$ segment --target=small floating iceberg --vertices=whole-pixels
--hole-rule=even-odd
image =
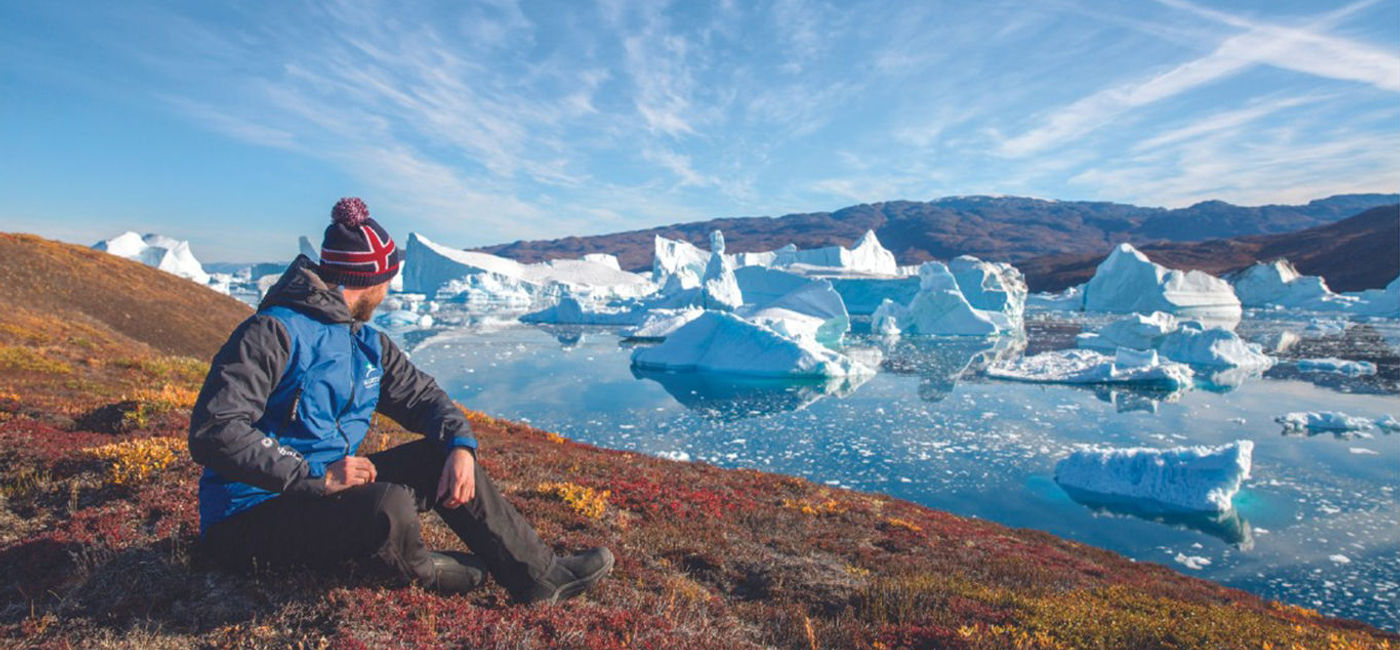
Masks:
[[[1362,431],[1369,429],[1376,425],[1380,425],[1380,421],[1374,421],[1340,412],[1332,411],[1321,412],[1291,412],[1274,419],[1282,425],[1285,432],[1339,432]]]
[[[1147,315],[1135,313],[1107,324],[1096,332],[1087,332],[1079,334],[1076,338],[1076,344],[1081,348],[1112,352],[1121,347],[1143,350],[1156,348],[1161,345],[1164,338],[1179,327],[1177,319],[1169,313],[1157,311]]]
[[[1274,365],[1274,358],[1263,353],[1262,346],[1245,341],[1233,331],[1219,328],[1207,328],[1195,321],[1187,321],[1163,338],[1157,350],[1164,356],[1178,362],[1221,368],[1237,368],[1265,370]]]
[[[1061,485],[1093,493],[1133,498],[1188,512],[1228,512],[1243,480],[1250,477],[1253,443],[1245,439],[1219,446],[1198,446],[1163,449],[1141,448],[1096,448],[1077,451],[1055,465],[1055,481]]]
[[[985,370],[987,375],[996,378],[1030,382],[1080,384],[1130,384],[1174,389],[1192,387],[1193,371],[1185,364],[1162,360],[1154,349],[1143,351],[1119,348],[1112,357],[1095,351],[1074,349],[1050,351],[1019,359],[1014,362],[994,365]]]
[[[810,339],[785,336],[763,325],[745,320],[731,313],[715,311],[707,311],[670,334],[661,344],[634,349],[631,359],[634,367],[656,370],[716,372],[761,377],[838,377],[873,374],[873,370]]]

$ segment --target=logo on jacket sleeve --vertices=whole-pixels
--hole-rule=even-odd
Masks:
[[[366,367],[366,375],[362,385],[366,389],[371,389],[378,386],[382,377],[382,371],[372,363],[367,362]]]

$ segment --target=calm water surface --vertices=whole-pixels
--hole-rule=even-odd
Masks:
[[[1383,380],[1306,374],[1282,366],[1259,378],[1219,377],[1211,388],[1166,395],[992,381],[979,372],[992,359],[1070,345],[1081,323],[1039,321],[1030,329],[1029,343],[994,343],[953,339],[881,342],[857,335],[848,337],[849,352],[880,364],[880,372],[867,380],[827,382],[748,381],[699,374],[634,373],[629,364],[630,346],[607,328],[547,328],[514,324],[466,325],[396,334],[411,351],[412,358],[459,401],[494,415],[523,421],[595,445],[798,476],[827,484],[888,494],[955,513],[1050,532],[1273,598],[1396,630],[1400,585],[1400,515],[1396,491],[1400,470],[1400,436],[1375,432],[1369,437],[1283,435],[1273,418],[1290,410],[1337,410],[1371,418],[1400,412],[1394,384],[1397,325],[1367,325],[1342,336],[1304,339],[1302,353],[1336,352],[1380,360]],[[1223,443],[1244,438],[1255,442],[1253,477],[1235,499],[1236,511],[1220,517],[1183,517],[1067,492],[1052,480],[1054,463],[1079,445],[1162,446]],[[1253,319],[1240,326],[1242,334],[1261,339],[1304,324]]]

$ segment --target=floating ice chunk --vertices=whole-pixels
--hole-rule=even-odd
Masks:
[[[1282,258],[1267,262],[1259,262],[1228,277],[1244,307],[1278,306],[1298,309],[1351,311],[1363,302],[1354,297],[1339,295],[1331,291],[1322,277],[1301,275],[1288,260]]]
[[[128,259],[134,260],[169,273],[195,281],[201,284],[210,284],[211,277],[192,253],[188,242],[156,234],[142,235],[129,231],[114,238],[97,242],[91,248]]]
[[[1303,372],[1321,372],[1339,374],[1350,376],[1363,376],[1376,374],[1377,368],[1374,363],[1365,361],[1347,360],[1330,358],[1300,359],[1295,362],[1296,367]]]
[[[704,309],[694,308],[682,309],[655,309],[646,313],[640,323],[634,327],[623,329],[621,333],[624,338],[632,340],[645,341],[661,341],[678,329],[704,313]]]
[[[656,457],[679,462],[691,462],[691,457],[687,452],[681,451],[668,450],[657,452]]]
[[[1084,286],[1084,310],[1118,313],[1149,313],[1160,311],[1178,315],[1191,315],[1238,322],[1242,311],[1241,304],[1228,282],[1197,270],[1185,271],[1169,269],[1154,263],[1130,244],[1122,243],[1097,268],[1094,275]]]
[[[1400,431],[1400,421],[1395,416],[1387,414],[1374,421],[1375,426],[1383,431],[1391,432]]]
[[[1334,432],[1361,431],[1371,428],[1374,422],[1365,418],[1349,415],[1345,413],[1333,411],[1322,412],[1291,412],[1274,419],[1282,425],[1285,431],[1292,432],[1311,431],[1316,432],[1321,431]]]
[[[427,328],[432,326],[434,320],[431,315],[417,313],[410,310],[401,309],[380,314],[375,317],[376,323],[388,327],[418,327]]]
[[[1194,570],[1199,570],[1211,564],[1211,560],[1205,557],[1199,556],[1188,556],[1182,553],[1177,553],[1174,559],[1174,561],[1185,566],[1186,568]]]
[[[1217,367],[1263,370],[1272,366],[1276,360],[1262,352],[1262,346],[1244,341],[1241,337],[1232,331],[1220,328],[1206,328],[1196,321],[1187,321],[1163,338],[1157,350],[1164,356],[1178,362]]]
[[[1032,382],[1082,384],[1133,384],[1171,389],[1191,387],[1193,375],[1191,368],[1184,364],[1161,360],[1155,350],[1139,351],[1120,347],[1112,358],[1096,351],[1075,349],[1050,351],[991,366],[985,371],[988,376],[1004,379]]]
[[[1239,489],[1242,481],[1250,477],[1253,441],[1240,440],[1225,445],[1182,447],[1166,449],[1138,448],[1098,448],[1076,451],[1055,465],[1055,480],[1062,485],[1095,493],[1135,498],[1186,511],[1225,512],[1232,509],[1231,500]]]
[[[811,340],[790,338],[760,324],[750,322],[727,312],[708,311],[673,332],[661,343],[654,346],[637,348],[632,355],[632,365],[643,369],[716,372],[755,376],[782,377],[835,377],[871,374],[872,370]]]
[[[1351,563],[1350,558],[1342,554],[1332,554],[1327,558],[1332,562],[1340,564],[1347,564]]]
[[[1150,315],[1132,314],[1112,322],[1095,332],[1081,333],[1076,339],[1078,347],[1112,352],[1120,347],[1136,349],[1156,349],[1166,336],[1177,329],[1178,323],[1176,317],[1164,312],[1154,312]]]

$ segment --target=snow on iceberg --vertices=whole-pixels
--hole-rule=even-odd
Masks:
[[[141,235],[132,231],[128,231],[114,238],[97,242],[92,248],[154,267],[166,272],[204,284],[210,284],[211,277],[192,253],[188,242],[156,234]]]
[[[802,285],[775,299],[762,304],[743,307],[736,312],[748,320],[762,324],[789,337],[810,339],[829,346],[838,345],[850,327],[850,319],[840,295],[824,280],[806,280]]]
[[[1247,342],[1234,332],[1220,328],[1207,328],[1197,321],[1186,321],[1163,338],[1157,349],[1164,357],[1178,362],[1224,368],[1242,368],[1262,371],[1272,367],[1276,360],[1263,352],[1260,344]]]
[[[1330,358],[1300,359],[1293,362],[1300,372],[1321,372],[1339,374],[1356,377],[1360,376],[1375,375],[1378,369],[1374,363],[1366,361],[1347,360]]]
[[[1251,476],[1253,441],[1239,440],[1222,446],[1198,446],[1163,449],[1141,448],[1094,448],[1077,451],[1055,465],[1055,480],[1062,485],[1094,493],[1141,499],[1184,511],[1201,512],[1226,512],[1232,510],[1232,499],[1243,481]]]
[[[964,255],[949,261],[948,268],[956,280],[959,289],[972,307],[993,315],[1000,329],[1006,331],[1023,329],[1024,313],[1028,290],[1022,273],[1011,264],[986,262],[972,256]]]
[[[1117,313],[1149,313],[1160,311],[1179,316],[1183,315],[1237,322],[1242,314],[1241,302],[1228,282],[1200,271],[1184,271],[1169,269],[1153,262],[1128,243],[1119,244],[1097,268],[1093,277],[1084,284],[1084,310]]]
[[[1078,349],[1056,350],[993,365],[987,368],[986,373],[989,377],[1028,382],[1080,384],[1129,384],[1171,389],[1192,387],[1193,371],[1185,364],[1162,360],[1154,349],[1143,351],[1120,348],[1111,357],[1095,351]]]
[[[407,241],[403,271],[403,291],[427,294],[440,300],[452,299],[470,302],[525,304],[541,299],[551,299],[566,296],[597,300],[638,297],[654,292],[656,286],[642,276],[613,268],[603,263],[580,260],[554,260],[531,264],[523,264],[510,259],[484,253],[452,249],[435,243],[418,233],[410,233]]]
[[[850,249],[839,246],[830,246],[813,249],[801,250],[791,245],[772,251],[772,260],[769,265],[779,267],[804,267],[833,268],[852,272],[894,276],[899,274],[899,268],[894,255],[880,243],[873,230],[867,230]]]
[[[704,273],[711,254],[686,241],[671,239],[657,235],[654,239],[653,271],[652,280],[658,284],[665,284],[671,276],[677,277],[680,282],[688,280],[694,286],[698,286],[700,278]]]
[[[1321,412],[1291,412],[1274,419],[1283,426],[1285,432],[1338,432],[1361,431],[1369,429],[1376,423],[1365,418],[1334,411],[1325,411]]]
[[[781,377],[836,377],[871,374],[872,370],[811,340],[791,338],[760,324],[745,320],[731,313],[716,311],[707,311],[673,332],[657,345],[637,348],[631,356],[632,364],[638,368],[655,370],[715,372],[754,376]]]
[[[1179,325],[1175,317],[1165,312],[1153,312],[1149,315],[1134,313],[1105,325],[1096,332],[1087,332],[1079,334],[1076,338],[1077,347],[1112,352],[1121,347],[1143,350],[1148,349],[1156,349],[1167,335],[1177,329]]]
[[[920,267],[920,290],[909,304],[903,305],[887,299],[877,308],[872,318],[872,331],[883,334],[900,333],[954,336],[993,336],[1018,332],[1022,324],[1020,319],[1025,295],[1023,286],[1016,298],[1015,288],[1002,285],[1002,271],[993,265],[989,274],[984,274],[980,260],[969,258],[960,264],[968,281],[993,279],[998,288],[989,289],[979,281],[971,290],[983,305],[997,305],[1001,292],[1006,294],[1001,310],[979,309],[970,303],[953,272],[941,262],[927,262]]]

